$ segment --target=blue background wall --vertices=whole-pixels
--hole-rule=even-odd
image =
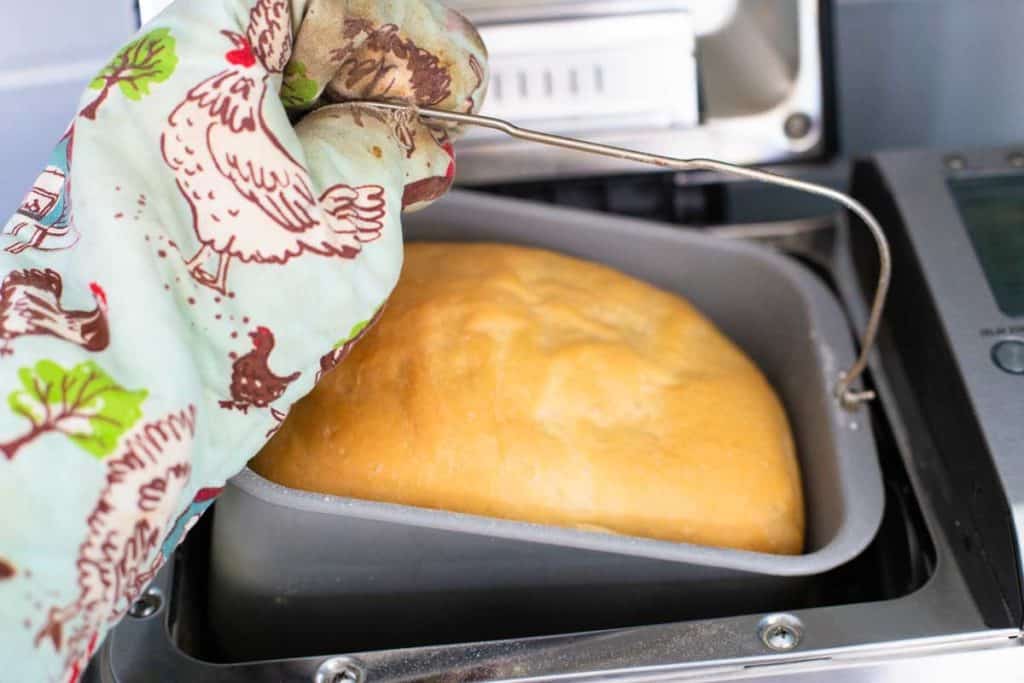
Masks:
[[[51,149],[70,121],[84,87],[125,38],[137,29],[135,4],[132,0],[30,0],[26,2],[0,0],[0,124],[0,203],[1,223],[5,222],[41,169]]]

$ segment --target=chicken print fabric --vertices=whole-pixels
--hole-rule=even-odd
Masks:
[[[119,50],[88,85],[77,114],[0,237],[0,530],[0,681],[76,681],[97,648],[221,489],[277,428],[292,404],[343,358],[380,311],[402,268],[400,213],[427,205],[448,190],[454,176],[453,129],[431,128],[410,116],[392,116],[344,103],[358,99],[387,99],[461,111],[477,110],[486,90],[486,52],[475,30],[462,17],[431,0],[179,0]]]

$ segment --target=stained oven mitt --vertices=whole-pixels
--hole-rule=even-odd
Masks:
[[[475,30],[464,19],[431,0],[179,0],[117,53],[89,85],[78,113],[0,240],[0,544],[0,679],[14,681],[75,681],[109,628],[125,613],[228,478],[240,470],[323,372],[331,368],[384,303],[399,275],[402,257],[401,211],[426,205],[446,191],[455,172],[449,131],[337,102],[376,97],[469,112],[480,105],[486,84],[486,52]]]

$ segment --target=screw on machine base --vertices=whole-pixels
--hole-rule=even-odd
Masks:
[[[129,617],[140,619],[147,618],[153,616],[160,610],[162,603],[162,597],[159,591],[155,589],[150,589],[136,600],[127,611]]]
[[[365,679],[364,669],[357,661],[347,657],[334,657],[324,662],[318,669],[314,678],[314,683],[363,683]]]
[[[794,616],[786,614],[775,614],[766,617],[759,622],[758,631],[759,638],[766,647],[777,652],[788,652],[797,648],[803,637],[803,624]]]

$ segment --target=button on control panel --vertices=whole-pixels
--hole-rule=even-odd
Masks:
[[[1001,341],[994,346],[992,350],[992,358],[997,367],[1008,373],[1018,375],[1024,375],[1024,340],[1011,339]]]

